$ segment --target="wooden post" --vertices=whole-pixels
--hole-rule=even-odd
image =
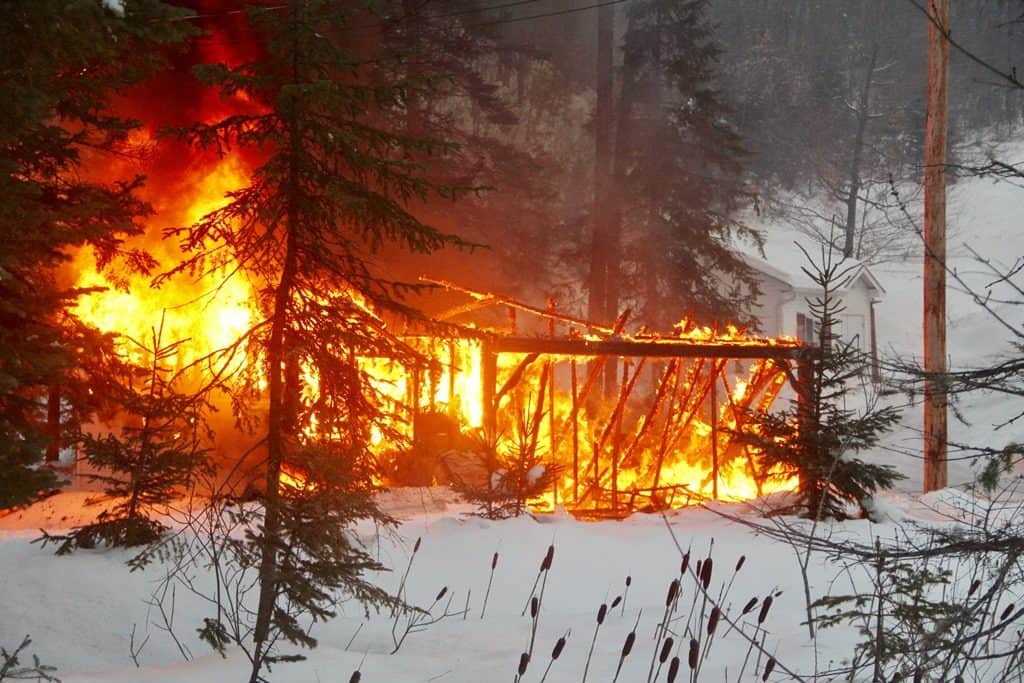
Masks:
[[[453,420],[457,419],[456,405],[455,400],[455,379],[457,370],[457,365],[456,346],[454,340],[449,340],[448,347],[449,361],[448,384],[448,415]]]
[[[555,394],[555,361],[553,357],[549,362],[550,375],[548,387],[549,394],[548,399],[549,421],[549,459],[554,464],[556,456],[556,427]],[[556,476],[552,481],[553,509],[558,505],[558,491],[561,477]],[[548,331],[550,339],[555,337],[555,320],[552,316],[548,321]],[[554,315],[555,309],[555,300],[549,296],[546,301],[548,310]]]
[[[58,463],[61,444],[61,397],[60,384],[55,382],[49,386],[48,398],[47,427],[48,441],[45,456],[45,463]]]
[[[923,488],[926,493],[947,486],[947,396],[942,377],[946,371],[946,178],[947,102],[949,46],[946,36],[949,30],[949,0],[928,0],[929,31],[927,102],[925,141],[924,224],[924,290],[923,357],[925,374],[923,434],[924,456]]]
[[[873,299],[870,304],[870,341],[871,363],[871,374],[872,382],[877,385],[881,383],[881,378],[877,344],[876,328],[875,301]]]
[[[481,393],[484,431],[486,438],[492,445],[496,438],[496,417],[495,390],[497,378],[497,357],[488,341],[483,341],[481,351]]]
[[[409,401],[410,409],[410,416],[412,439],[415,443],[417,437],[416,430],[417,419],[419,414],[419,404],[421,391],[420,387],[421,379],[421,372],[418,368],[413,370],[410,387],[410,397]]]
[[[572,439],[573,501],[574,505],[578,505],[579,501],[579,431],[578,420],[571,418]],[[573,417],[578,414],[578,393],[577,364],[575,359],[570,361],[571,385],[572,413]]]
[[[718,435],[718,411],[717,388],[717,377],[714,377],[711,384],[711,388],[709,394],[710,398],[711,436],[712,472],[713,497],[716,502],[719,498],[719,470],[718,447],[717,439]]]

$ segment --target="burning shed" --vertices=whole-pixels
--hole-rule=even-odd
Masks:
[[[433,357],[432,370],[392,371],[387,386],[396,405],[404,409],[418,457],[465,460],[464,450],[478,450],[478,469],[524,459],[521,469],[553,468],[550,490],[533,503],[549,507],[559,504],[582,511],[619,513],[632,510],[677,507],[707,499],[743,500],[796,485],[761,468],[758,455],[738,440],[752,410],[767,410],[789,381],[795,381],[803,348],[796,340],[753,337],[731,326],[719,331],[682,320],[671,333],[627,332],[628,311],[609,327],[560,313],[551,302],[543,309],[503,296],[473,291],[448,283],[436,283],[469,296],[471,302],[440,317],[450,320],[480,307],[503,306],[509,310],[509,328],[498,331],[458,325],[460,333],[442,343],[423,336],[417,346]],[[516,330],[516,312],[547,320],[547,334],[526,337]],[[440,440],[430,418],[445,414]],[[471,433],[478,437],[474,444],[461,438]]]

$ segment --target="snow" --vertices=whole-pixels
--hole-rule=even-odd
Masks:
[[[702,559],[712,546],[715,565],[712,593],[729,581],[739,557],[747,557],[725,600],[736,609],[751,597],[778,593],[767,621],[767,647],[781,663],[810,678],[849,657],[859,637],[852,626],[823,630],[814,644],[805,632],[801,576],[793,549],[736,521],[759,521],[755,508],[739,504],[675,511],[663,516],[636,514],[622,521],[581,522],[564,512],[491,522],[467,515],[471,509],[440,488],[388,491],[379,502],[402,521],[394,533],[376,537],[374,528],[358,528],[361,538],[385,566],[398,570],[373,577],[383,586],[394,591],[417,538],[423,538],[407,581],[408,600],[427,607],[443,585],[453,594],[451,611],[470,610],[410,636],[393,656],[392,622],[385,613],[364,620],[360,606],[346,603],[336,619],[313,627],[320,644],[303,663],[276,665],[269,679],[286,683],[347,680],[358,667],[362,681],[471,683],[512,678],[531,632],[531,618],[520,616],[548,545],[557,548],[540,610],[534,658],[523,681],[539,681],[556,639],[568,633],[567,647],[546,678],[552,683],[580,682],[599,606],[623,593],[627,575],[633,578],[624,607],[611,610],[599,633],[587,680],[611,681],[624,639],[639,618],[636,646],[624,665],[619,681],[645,681],[668,584],[679,575],[680,546]],[[175,630],[192,656],[186,662],[147,601],[163,574],[159,563],[133,573],[123,564],[130,554],[120,551],[82,551],[65,558],[30,542],[42,528],[60,531],[90,518],[98,509],[88,504],[93,493],[70,491],[0,517],[0,646],[10,649],[31,633],[33,651],[67,683],[134,681],[193,683],[245,680],[248,662],[236,649],[221,658],[198,641],[195,631],[209,610],[193,596],[179,590],[174,605]],[[893,464],[909,477],[895,491],[881,493],[872,503],[872,519],[820,524],[816,534],[864,542],[920,533],[921,525],[950,524],[989,512],[989,505],[966,486],[976,474],[965,461],[950,464],[951,488],[920,496],[920,397],[897,394],[886,399],[906,407],[901,427],[865,458]],[[1006,266],[1022,252],[1018,216],[1024,190],[1007,182],[971,180],[960,182],[952,196],[956,241],[950,244],[954,267],[973,286],[987,286],[994,278],[971,260],[966,245]],[[919,357],[921,296],[920,261],[906,260],[872,269],[888,293],[878,312],[881,347],[887,357]],[[1006,350],[1009,334],[951,281],[949,299],[949,353],[953,366],[980,365]],[[965,398],[957,405],[970,422],[949,421],[953,440],[997,446],[1024,439],[1024,424],[995,428],[1017,413],[1018,405],[978,394]],[[715,638],[702,680],[734,680],[748,647],[734,630]],[[834,589],[841,570],[829,557],[812,556],[808,574],[814,595],[850,590],[849,582],[867,580],[852,572]],[[484,619],[480,613],[494,552],[500,555]],[[1020,325],[1020,308],[1001,304],[998,311]],[[686,580],[683,603],[688,610],[696,585]],[[138,666],[130,655],[133,627]],[[1013,514],[1015,504],[995,514]],[[787,680],[779,670],[770,680]],[[753,680],[751,663],[744,680]]]
[[[102,0],[103,6],[120,17],[125,17],[125,11],[124,0]]]

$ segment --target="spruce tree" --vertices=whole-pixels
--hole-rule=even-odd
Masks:
[[[245,561],[258,557],[258,600],[246,649],[252,661],[251,682],[261,680],[265,668],[282,657],[276,649],[283,640],[309,647],[316,642],[302,627],[302,618],[315,620],[331,617],[334,605],[347,594],[369,605],[389,604],[389,596],[362,578],[364,570],[381,568],[350,538],[350,525],[360,518],[388,522],[370,500],[372,463],[368,440],[375,425],[386,430],[379,405],[358,357],[385,357],[416,365],[421,359],[386,323],[382,315],[414,317],[418,314],[399,300],[404,286],[371,259],[386,248],[425,253],[462,242],[421,222],[409,210],[409,204],[437,196],[452,197],[460,192],[425,181],[423,163],[441,157],[451,146],[382,125],[428,87],[418,79],[400,78],[348,49],[349,29],[370,19],[342,0],[291,0],[276,7],[251,7],[248,18],[265,45],[263,58],[234,67],[214,63],[198,70],[202,79],[228,93],[243,93],[264,107],[261,113],[235,115],[209,125],[197,125],[186,134],[197,145],[243,146],[265,151],[265,161],[251,173],[250,184],[230,194],[228,203],[193,226],[175,231],[190,257],[167,276],[230,262],[229,277],[247,277],[258,286],[260,317],[252,331],[251,357],[263,365],[265,413],[260,428],[264,447],[263,512],[248,539],[254,551],[240,556]],[[294,379],[301,370],[316,376],[316,386],[304,388]],[[282,471],[300,473],[295,487],[280,484]],[[222,644],[220,625],[208,623],[209,641]]]
[[[70,309],[79,293],[58,273],[74,250],[91,246],[100,266],[119,261],[119,267],[145,269],[153,264],[144,254],[124,249],[123,239],[140,231],[139,219],[149,211],[133,194],[143,180],[137,177],[107,184],[93,181],[82,169],[86,157],[124,148],[126,135],[138,124],[111,114],[111,99],[116,88],[138,81],[160,64],[158,45],[175,41],[187,30],[181,22],[167,21],[184,13],[155,0],[128,0],[116,6],[96,0],[40,0],[5,4],[0,29],[0,211],[0,508],[25,503],[56,481],[52,472],[36,467],[53,435],[47,431],[44,402],[57,386],[74,414],[103,392],[88,390],[84,383],[96,380],[110,359],[111,341],[78,323]]]
[[[82,432],[76,439],[86,461],[96,470],[87,477],[104,485],[104,493],[113,499],[112,505],[99,514],[94,522],[78,527],[68,534],[54,536],[44,532],[43,541],[58,543],[57,554],[66,554],[78,548],[92,548],[98,545],[129,547],[148,545],[158,540],[167,527],[152,516],[154,506],[167,505],[177,496],[188,492],[201,474],[210,473],[206,450],[200,444],[207,435],[203,431],[204,394],[182,391],[179,385],[191,368],[173,370],[182,341],[164,343],[162,322],[160,328],[153,329],[149,343],[129,340],[148,361],[146,366],[125,365],[122,381],[115,386],[111,400],[124,424],[119,434]]]
[[[692,311],[703,319],[751,322],[745,309],[756,289],[750,272],[732,249],[733,238],[742,235],[753,238],[752,233],[734,220],[731,214],[749,192],[743,181],[743,143],[730,121],[732,114],[716,86],[715,66],[719,53],[707,15],[708,0],[646,0],[630,4],[623,41],[623,62],[615,118],[612,217],[613,250],[619,250],[609,274],[608,313],[629,305],[642,312],[645,323],[664,330],[678,321],[678,311]]]
[[[875,490],[889,488],[902,477],[893,467],[866,462],[854,456],[859,452],[877,445],[879,438],[896,424],[900,415],[895,407],[867,405],[861,412],[846,408],[844,404],[852,382],[863,375],[867,361],[863,352],[836,334],[844,307],[835,292],[856,268],[843,258],[836,258],[833,249],[823,249],[820,261],[802,270],[820,287],[820,295],[807,302],[817,333],[816,343],[808,348],[795,388],[798,398],[793,407],[779,412],[754,412],[739,439],[763,453],[763,471],[782,481],[799,478],[795,502],[779,512],[800,512],[815,519],[846,519],[850,504],[864,510]]]

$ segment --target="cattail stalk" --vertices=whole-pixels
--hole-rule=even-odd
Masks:
[[[567,639],[571,633],[571,631],[567,631],[565,635],[559,638],[552,651],[550,659],[539,683],[545,683],[548,674],[553,664],[560,656],[565,646]]]
[[[616,683],[622,668],[625,658],[628,657],[632,650],[636,637],[636,629],[639,623],[640,616],[638,615],[637,620],[633,628],[624,641],[616,671],[612,683]]]
[[[541,564],[537,576],[520,616],[525,616],[527,610],[533,597],[537,594],[537,589],[543,576],[546,580],[546,574],[550,567],[553,561],[554,549],[554,545],[550,545]]]
[[[620,616],[624,616],[629,589],[631,585],[632,580],[631,575],[627,575],[625,582],[625,589],[623,595],[622,602],[622,606]]]
[[[674,640],[671,636],[666,638],[663,642],[661,650],[658,656],[658,665],[652,680],[657,681],[658,678],[663,665],[668,659],[669,653],[670,655],[674,642]]]
[[[588,671],[599,630],[604,621],[607,611],[607,605],[603,603],[598,610],[595,630],[591,645],[589,650],[581,683],[586,683],[586,680]]]
[[[655,636],[655,645],[649,666],[647,681],[650,683],[654,674],[655,663],[663,639],[667,633],[668,629],[668,625],[678,601],[680,591],[681,583],[679,579],[673,579],[669,586],[665,601],[665,609],[663,618],[656,629]]]
[[[403,601],[403,596],[407,579],[416,556],[421,545],[421,537],[418,537],[415,543],[406,568],[401,579],[396,595],[397,600],[392,612],[392,617],[396,616]]]
[[[499,553],[495,552],[492,558],[490,574],[481,611],[480,619],[482,620],[485,614],[487,603],[491,589],[493,580],[499,557]]]

